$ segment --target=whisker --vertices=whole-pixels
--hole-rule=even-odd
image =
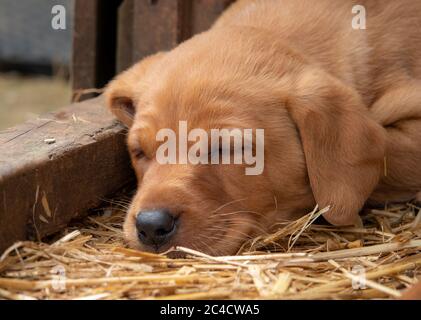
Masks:
[[[228,223],[229,223],[237,221],[242,221],[250,223],[254,225],[256,224],[257,225],[263,226],[263,224],[262,223],[258,221],[254,221],[253,219],[250,219],[246,217],[242,216],[233,216],[235,217],[231,217],[231,219],[224,221]]]
[[[256,235],[262,236],[264,235],[268,235],[269,233],[264,229],[253,224],[249,224],[249,226],[254,228],[256,230],[252,230],[256,232]],[[242,222],[238,224],[233,224],[234,226],[239,225],[245,225]],[[252,236],[250,236],[250,238],[255,238]]]
[[[129,209],[130,207],[129,205],[122,203],[114,203],[114,205],[112,206],[119,208]]]
[[[219,241],[225,239],[223,238],[228,238],[234,240],[244,240],[244,237],[229,235],[224,235],[224,237],[220,238],[218,238],[214,236],[206,236],[209,238],[214,240],[218,240]],[[251,236],[250,238],[252,238]]]
[[[131,201],[127,200],[128,201],[122,200],[115,200],[109,203],[113,204],[115,203],[120,204],[130,205],[131,203]]]
[[[246,234],[232,228],[226,227],[219,227],[215,226],[211,228],[206,229],[209,231],[224,231],[224,233],[222,237],[218,239],[221,239],[225,237],[230,237],[234,239],[237,238],[233,235],[229,233],[234,233],[238,234],[240,233],[244,236],[248,238],[248,237],[252,237],[250,235]]]
[[[261,224],[253,221],[246,220],[242,220],[237,218],[237,219],[231,221],[230,224],[231,225],[236,226],[240,225],[241,226],[250,226],[263,234],[268,234],[268,232],[265,227]]]
[[[257,227],[261,229],[261,230],[265,230],[265,226],[260,223],[261,222],[252,221],[240,217],[236,217],[236,218],[228,220],[223,220],[218,222],[218,224],[212,226],[211,228],[220,228],[220,230],[225,230],[223,231],[229,230],[233,230],[228,226],[232,225],[240,225]]]
[[[227,231],[228,234],[230,231],[234,233],[242,235],[246,238],[252,238],[252,236],[243,232],[230,228],[225,228],[227,227],[220,229],[223,230]],[[231,235],[225,234],[224,237],[226,236],[230,236]],[[211,230],[210,228],[209,230]]]
[[[223,205],[218,208],[210,213],[212,215],[214,213],[215,213],[223,208],[227,206],[235,203],[238,202],[246,200],[246,198],[242,198],[244,199],[240,199],[234,200]]]
[[[119,209],[123,209],[128,210],[130,207],[131,203],[129,202],[126,203],[126,202],[119,200],[101,200],[111,205],[111,207],[117,207]]]
[[[233,215],[240,213],[251,213],[257,215],[267,221],[268,221],[268,217],[265,214],[254,211],[242,210],[233,212],[218,214],[215,216],[222,217]]]
[[[207,244],[207,243],[200,239],[199,238],[199,242],[205,246],[209,251],[210,254],[214,256],[215,256],[214,248],[213,248]]]
[[[236,221],[241,222],[242,222],[258,226],[262,228],[265,228],[263,224],[261,222],[257,221],[251,221],[243,216],[235,216],[228,220],[226,219],[223,220],[224,223],[229,224]]]
[[[276,195],[274,195],[275,210],[276,212],[278,209],[278,203]]]
[[[130,204],[131,200],[129,199],[127,199],[127,200],[123,198],[117,199],[108,199],[100,197],[99,199],[104,202],[106,202],[112,204],[118,202],[124,202],[128,204]]]

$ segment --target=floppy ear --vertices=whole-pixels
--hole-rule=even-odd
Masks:
[[[104,95],[105,97],[106,104],[113,114],[124,124],[128,127],[131,127],[136,111],[136,106],[139,98],[138,93],[140,84],[144,76],[154,63],[161,59],[165,53],[159,52],[157,54],[147,57],[119,75],[107,85]]]
[[[335,225],[350,225],[356,223],[359,218],[358,213],[378,183],[383,171],[383,167],[385,152],[385,131],[381,126],[371,119],[358,94],[331,76],[319,70],[312,70],[304,74],[297,82],[296,96],[289,99],[287,103],[287,108],[297,127],[300,135],[305,157],[311,187],[316,201],[320,208],[331,206],[330,210],[323,215],[327,221]]]

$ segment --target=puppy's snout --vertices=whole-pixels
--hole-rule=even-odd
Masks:
[[[163,245],[169,241],[174,234],[176,227],[175,218],[171,215],[169,211],[164,209],[148,211],[142,211],[137,215],[136,222],[136,226],[139,240],[144,244],[153,246],[158,247]]]

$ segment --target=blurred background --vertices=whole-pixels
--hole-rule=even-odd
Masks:
[[[68,104],[71,99],[71,86],[69,80],[71,56],[74,7],[74,0],[26,0],[22,1],[10,0],[0,0],[0,130],[4,129],[38,116],[39,114],[50,111]],[[53,30],[52,25],[52,20],[54,16],[51,11],[54,5],[63,5],[66,10],[66,30]]]

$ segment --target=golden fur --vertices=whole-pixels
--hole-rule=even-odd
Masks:
[[[316,205],[332,207],[324,216],[331,224],[344,225],[358,223],[358,214],[365,202],[377,204],[389,201],[406,201],[414,198],[421,188],[421,2],[410,0],[383,1],[373,0],[240,0],[233,4],[220,18],[210,30],[192,38],[171,51],[148,57],[111,81],[106,92],[107,103],[120,120],[130,127],[128,143],[139,184],[125,223],[126,237],[135,248],[145,249],[136,238],[135,217],[140,210],[166,207],[180,219],[180,226],[173,240],[160,249],[164,251],[174,245],[188,246],[213,254],[234,254],[244,240],[266,230],[277,221],[297,218]],[[261,176],[245,176],[243,165],[159,165],[153,156],[158,145],[154,137],[160,128],[171,128],[177,132],[178,120],[187,120],[190,128],[265,128],[265,169]],[[367,30],[356,30],[351,27],[354,4],[363,4],[367,12]],[[141,149],[145,157],[138,158]]]

